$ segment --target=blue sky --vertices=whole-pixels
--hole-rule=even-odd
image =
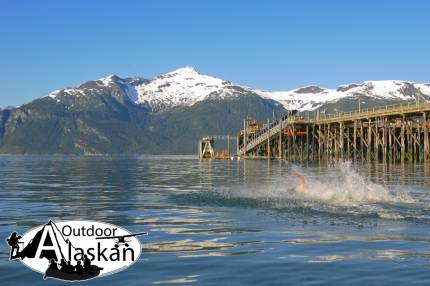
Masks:
[[[231,0],[203,1],[199,0],[113,1],[106,0],[40,1],[0,0],[0,106],[19,105],[46,94],[53,90],[112,74],[123,76],[143,76],[149,78],[185,65],[193,66],[202,73],[212,75],[248,86],[272,90],[284,90],[311,84],[333,87],[344,83],[383,79],[400,79],[430,83],[430,1],[409,0],[349,1],[322,0],[272,1],[235,1]]]

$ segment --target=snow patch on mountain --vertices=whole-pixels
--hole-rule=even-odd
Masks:
[[[231,89],[231,83],[218,78],[199,74],[193,67],[184,67],[152,79],[148,83],[135,86],[138,97],[137,103],[150,105],[154,109],[164,109],[170,107],[181,105],[192,105],[200,101],[204,100],[209,96],[214,94],[220,97],[234,96],[234,90]]]

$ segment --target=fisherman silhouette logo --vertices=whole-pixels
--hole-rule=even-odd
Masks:
[[[141,246],[137,236],[148,234],[145,232],[131,233],[120,227],[110,224],[92,221],[69,221],[53,222],[51,219],[48,223],[35,228],[21,236],[15,231],[5,240],[10,247],[10,260],[19,260],[28,267],[43,274],[43,279],[51,278],[69,281],[81,281],[111,274],[124,270],[139,259],[141,252]]]

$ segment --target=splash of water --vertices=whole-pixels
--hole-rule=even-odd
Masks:
[[[306,199],[321,201],[327,203],[339,205],[354,205],[362,203],[414,203],[414,199],[408,195],[406,191],[398,190],[390,190],[380,184],[375,183],[357,173],[352,167],[350,162],[342,162],[335,165],[334,176],[329,176],[325,178],[315,178],[305,175],[305,187],[299,192],[294,192],[296,196]]]
[[[386,219],[404,219],[408,218],[419,219],[423,215],[428,219],[428,214],[421,214],[418,202],[412,197],[407,189],[390,188],[378,183],[372,182],[370,178],[360,175],[348,161],[332,165],[324,175],[312,173],[308,168],[304,170],[294,165],[292,169],[286,170],[284,174],[275,181],[261,183],[257,180],[246,182],[241,186],[217,187],[211,191],[195,192],[185,195],[185,200],[200,203],[206,203],[227,206],[241,206],[273,209],[317,217],[319,213],[324,213],[337,216],[375,216]],[[298,179],[290,175],[294,172],[301,174],[305,181],[303,190],[298,193],[297,188],[300,184]]]
[[[218,194],[226,198],[243,198],[263,200],[297,200],[319,202],[333,205],[352,206],[362,204],[385,203],[415,203],[414,199],[404,190],[389,189],[383,185],[372,182],[369,178],[365,178],[355,171],[350,162],[341,162],[334,165],[328,174],[324,176],[316,176],[312,174],[308,174],[297,166],[293,166],[292,170],[300,174],[304,180],[304,186],[300,186],[300,181],[293,177],[291,172],[286,172],[284,177],[279,178],[277,182],[264,185],[247,185],[234,188],[222,189],[217,189]]]

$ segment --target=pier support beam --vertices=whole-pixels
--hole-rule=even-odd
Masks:
[[[428,133],[429,128],[427,118],[427,116],[425,112],[423,114],[423,134],[424,156],[424,162],[429,162],[430,160],[430,153],[429,136],[429,131]]]
[[[372,130],[371,121],[369,118],[368,122],[367,137],[367,161],[371,161],[372,155],[371,157],[372,135]]]
[[[282,160],[283,159],[282,140],[283,124],[282,119],[279,124],[280,124],[279,139],[278,146],[279,158]]]
[[[401,128],[400,139],[401,151],[400,149],[401,154],[400,156],[402,164],[405,160],[405,151],[406,153],[405,144],[405,121],[403,116],[401,123]]]
[[[270,148],[271,150],[270,141],[270,119],[267,119],[268,137],[267,135],[267,158],[269,159],[271,156],[271,152]]]

